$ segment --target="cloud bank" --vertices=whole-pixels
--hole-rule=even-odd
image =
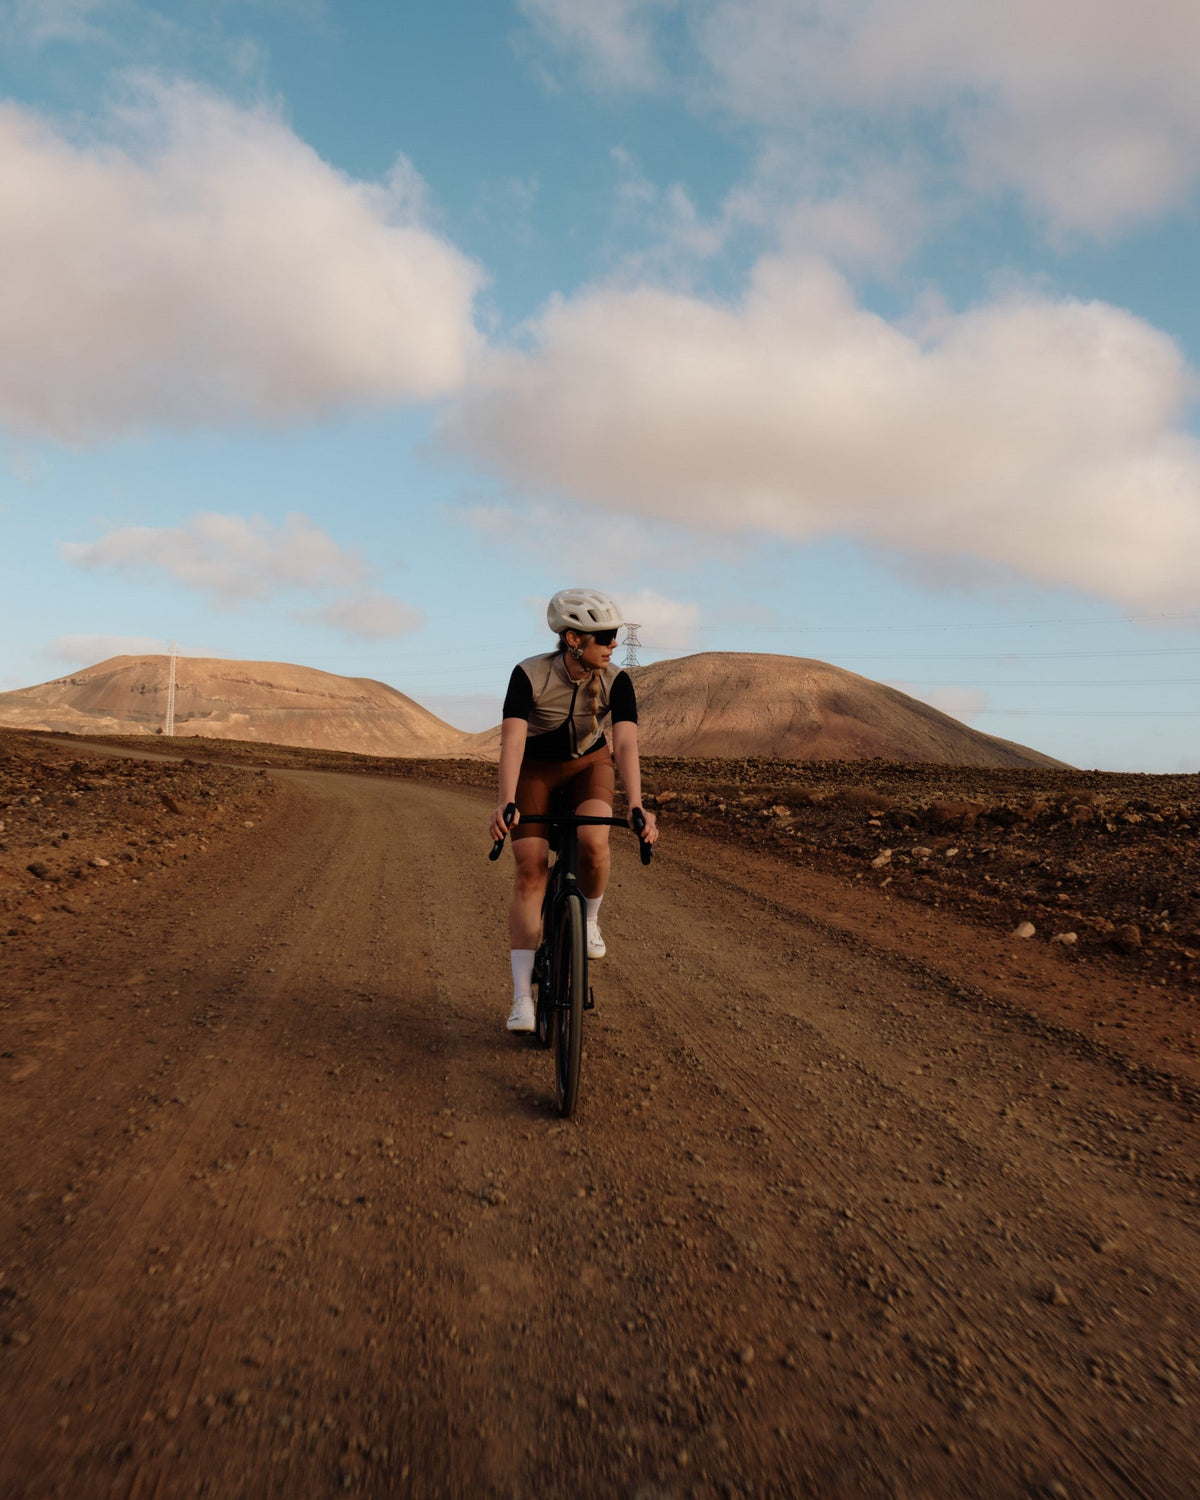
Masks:
[[[392,639],[419,627],[423,621],[421,613],[392,596],[371,590],[359,596],[334,601],[318,612],[316,617],[322,623],[338,630],[348,637],[359,639]]]
[[[500,355],[446,424],[448,438],[526,490],[728,532],[748,531],[800,540],[838,533],[917,557],[979,556],[1048,586],[1077,588],[1125,604],[1194,608],[1200,601],[1200,446],[1181,426],[1193,379],[1171,338],[1113,306],[1021,294],[959,314],[937,313],[916,328],[897,327],[859,306],[843,278],[822,262],[765,259],[740,305],[719,306],[669,291],[600,289],[550,306],[532,329],[533,351]]]
[[[949,135],[958,142],[976,182],[1018,188],[1059,226],[1103,231],[1180,201],[1196,182],[1200,123],[1200,10],[1182,0],[973,0],[969,6],[946,5],[943,0],[872,0],[850,7],[837,0],[718,0],[705,8],[698,36],[720,96],[740,113],[763,121],[795,118],[798,102],[930,120],[943,111]]]
[[[535,29],[561,52],[579,55],[598,80],[617,86],[648,87],[659,77],[648,19],[654,11],[672,8],[673,0],[518,0],[518,10],[529,20]]]
[[[266,600],[285,587],[317,588],[354,586],[366,579],[367,567],[359,556],[340,547],[331,536],[301,514],[293,514],[279,527],[260,519],[202,511],[181,527],[130,526],[115,529],[93,543],[62,543],[59,550],[69,562],[86,569],[158,570],[185,586],[228,600]]]
[[[92,543],[60,543],[60,553],[72,564],[88,570],[114,569],[137,575],[160,575],[226,604],[273,600],[276,595],[298,590],[313,593],[344,589],[350,592],[319,608],[299,611],[299,618],[337,629],[346,636],[362,639],[391,639],[421,625],[422,615],[399,600],[368,586],[371,571],[357,552],[344,549],[329,534],[298,512],[276,527],[263,519],[216,513],[199,513],[179,527],[118,527]]]
[[[625,619],[640,625],[639,636],[644,650],[652,652],[669,652],[693,650],[697,647],[701,615],[700,607],[694,602],[672,599],[649,588],[635,591],[624,590],[616,597]],[[619,649],[618,656],[624,653]]]
[[[272,113],[242,110],[193,86],[146,86],[137,103],[112,122],[111,140],[78,144],[26,109],[0,104],[0,422],[16,431],[76,441],[107,436],[155,423],[184,427],[217,422],[299,420],[349,405],[429,399],[459,387],[477,341],[471,311],[480,269],[418,221],[420,180],[402,159],[385,185],[354,181],[325,163]]]
[[[1200,177],[1200,10],[1188,0],[983,0],[958,5],[932,0],[696,0],[684,12],[692,46],[690,57],[677,65],[676,87],[775,133],[803,129],[803,155],[811,155],[814,138],[805,128],[818,118],[871,123],[890,141],[911,144],[939,131],[970,184],[991,189],[1015,188],[1058,228],[1106,232],[1183,202]],[[573,50],[610,85],[652,88],[666,76],[659,59],[668,51],[654,36],[655,0],[525,0],[524,8],[560,50]]]

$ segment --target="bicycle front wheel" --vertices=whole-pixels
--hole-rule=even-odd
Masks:
[[[554,1043],[557,1021],[557,1013],[554,997],[549,943],[544,940],[535,958],[534,981],[537,988],[536,1017],[535,1030],[538,1046],[549,1049]]]
[[[583,898],[576,892],[568,895],[558,910],[554,958],[556,973],[553,987],[557,1022],[555,1042],[556,1072],[556,1102],[561,1117],[573,1115],[577,1102],[581,1063],[583,1018],[587,986],[587,965]]]

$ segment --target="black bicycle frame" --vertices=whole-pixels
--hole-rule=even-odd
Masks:
[[[582,1012],[593,1008],[586,947],[586,900],[578,884],[579,848],[577,829],[582,826],[632,827],[639,837],[642,862],[648,864],[653,849],[643,839],[646,823],[640,808],[636,808],[628,820],[560,812],[528,815],[521,821],[547,825],[557,858],[550,872],[542,907],[542,936],[535,953],[534,978],[538,988],[535,1030],[542,1045],[555,1047],[556,1095],[560,1114],[567,1118],[573,1113],[578,1094],[582,1036]],[[574,976],[570,983],[563,982],[558,949],[563,925],[575,925],[567,903],[575,903],[581,926],[574,928],[570,951],[577,953],[577,963],[568,962],[568,972]],[[510,802],[504,809],[503,819],[506,829],[511,827],[518,808]],[[489,858],[495,861],[502,851],[505,837],[495,840]],[[574,1007],[582,999],[581,1012],[573,1018]],[[582,939],[582,948],[574,947]]]

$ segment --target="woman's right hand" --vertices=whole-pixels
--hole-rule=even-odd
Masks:
[[[511,828],[515,828],[519,822],[520,814],[514,807],[511,824],[506,824],[504,815],[506,810],[511,804],[502,802],[494,809],[489,827],[490,834],[493,840],[505,838]]]

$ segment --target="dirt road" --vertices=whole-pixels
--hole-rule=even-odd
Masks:
[[[1083,1029],[1036,1019],[1037,975],[931,913],[929,932],[771,858],[677,835],[647,872],[621,847],[604,916],[611,955],[596,967],[579,1118],[564,1125],[551,1115],[549,1057],[504,1033],[506,865],[488,864],[481,793],[318,772],[273,772],[285,784],[262,821],[235,844],[123,892],[48,943],[37,931],[8,942],[0,999],[0,1493],[7,1496],[769,1496],[1194,1496],[1196,1489],[1200,1240],[1198,1092],[1191,1078],[1138,1068]]]

